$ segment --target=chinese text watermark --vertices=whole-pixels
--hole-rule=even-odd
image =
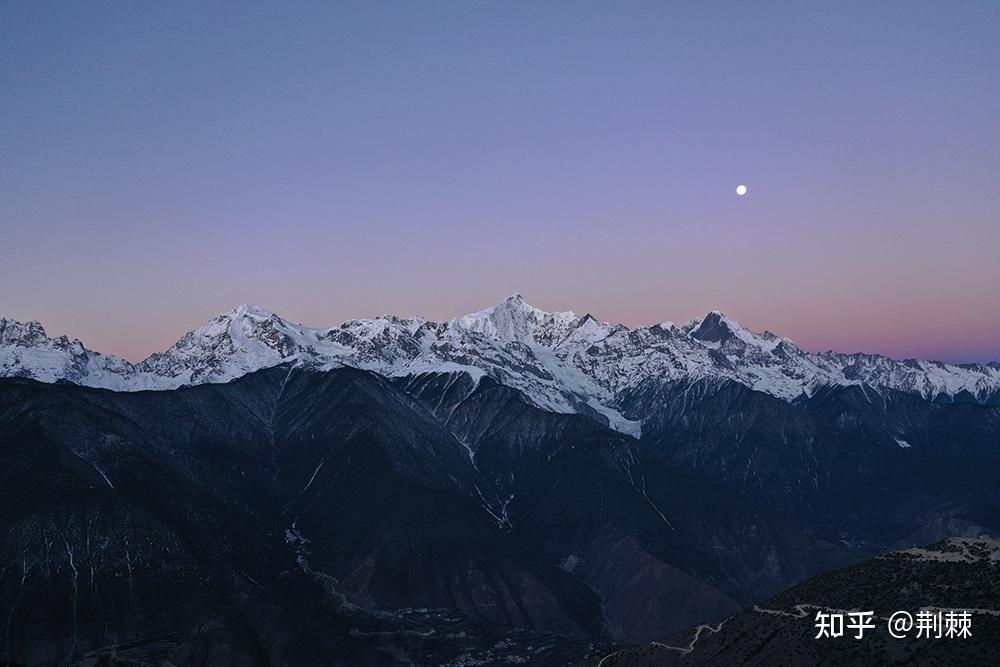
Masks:
[[[887,628],[890,636],[896,639],[916,638],[935,639],[971,638],[972,613],[964,610],[926,610],[917,611],[914,615],[907,611],[896,611],[887,620]],[[863,639],[866,630],[875,630],[876,620],[873,611],[818,611],[815,618],[816,639],[848,636],[857,639]]]

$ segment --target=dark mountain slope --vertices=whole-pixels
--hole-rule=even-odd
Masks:
[[[791,582],[845,561],[846,554],[781,526],[757,507],[700,476],[684,473],[667,464],[646,445],[628,436],[608,431],[581,415],[555,415],[528,405],[517,392],[485,379],[456,391],[456,383],[425,377],[405,385],[433,409],[473,452],[481,487],[496,493],[495,514],[511,533],[535,543],[548,559],[598,591],[613,637],[639,639],[655,635],[657,628],[676,627],[684,617],[708,618],[725,610],[734,610],[780,588],[782,581]]]
[[[682,468],[711,476],[732,490],[760,501],[770,510],[817,535],[877,551],[953,535],[971,535],[1000,530],[1000,469],[995,462],[1000,453],[1000,409],[990,405],[932,403],[906,393],[857,386],[826,389],[790,404],[730,381],[653,384],[627,397],[623,408],[628,417],[645,416],[642,439],[668,461]]]
[[[345,626],[331,625],[320,641],[310,637],[300,611],[260,583],[295,565],[279,537],[262,530],[257,505],[234,493],[225,473],[216,474],[218,493],[211,487],[212,471],[229,470],[195,412],[190,420],[179,420],[190,439],[165,427],[167,417],[149,421],[147,400],[163,397],[135,395],[128,406],[115,406],[115,394],[8,380],[0,391],[0,480],[4,492],[0,528],[0,609],[5,610],[0,655],[28,664],[56,664],[101,648],[114,654],[121,643],[126,654],[149,660],[188,651],[214,664],[266,664],[270,662],[316,662],[342,655],[363,664],[383,664],[385,657],[350,636]],[[224,415],[238,433],[242,427],[216,389],[203,392],[201,401],[176,393],[182,404],[214,405],[199,414]],[[137,416],[154,428],[147,430],[132,419]],[[218,638],[228,638],[225,651],[221,653]]]
[[[600,635],[601,621],[594,593],[551,564],[539,560],[531,547],[501,528],[480,503],[474,468],[462,446],[407,395],[390,387],[382,377],[347,368],[336,373],[299,375],[286,389],[278,421],[283,476],[301,481],[303,487],[290,487],[284,515],[293,534],[309,541],[308,567],[338,579],[338,587],[353,604],[391,608],[432,606],[456,609],[487,621],[569,634]]]
[[[119,651],[148,660],[167,655],[178,664],[378,664],[387,659],[436,664],[470,654],[497,660],[531,655],[533,661],[563,660],[600,638],[641,638],[734,609],[800,578],[850,557],[787,529],[704,480],[668,467],[644,445],[579,415],[556,415],[533,408],[514,390],[486,382],[467,388],[447,419],[427,399],[372,373],[348,368],[324,373],[278,367],[223,385],[206,385],[169,392],[121,393],[13,379],[0,381],[0,480],[6,492],[0,512],[0,609],[6,610],[0,655],[26,663],[43,664]]]
[[[838,665],[995,665],[1000,659],[1000,583],[1000,543],[991,539],[950,539],[930,546],[891,553],[848,568],[828,572],[801,583],[751,609],[639,647],[596,655],[580,664],[613,667],[729,665],[761,666]],[[942,621],[942,637],[922,635],[914,624],[907,632],[896,626],[897,639],[888,633],[888,618],[900,610],[915,618],[920,610],[970,610],[970,637],[948,637]],[[826,613],[849,610],[874,611],[875,627],[856,640],[855,631],[846,630],[843,637],[817,639],[816,615],[821,609]]]

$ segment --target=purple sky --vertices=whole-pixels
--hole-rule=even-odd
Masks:
[[[41,320],[51,333],[80,337],[92,348],[140,360],[216,314],[245,301],[258,302],[291,319],[316,326],[388,311],[443,319],[491,304],[517,290],[538,307],[575,310],[630,324],[689,319],[717,307],[749,326],[785,334],[805,347],[972,361],[1000,357],[1000,3],[632,3],[327,3],[224,8],[214,3],[2,3],[0,22],[0,315]],[[739,182],[751,188],[746,198],[733,194]]]

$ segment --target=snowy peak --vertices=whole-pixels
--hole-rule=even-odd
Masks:
[[[227,315],[232,319],[238,319],[246,317],[258,319],[268,319],[277,317],[275,313],[257,304],[244,303],[234,309]]]
[[[37,321],[24,322],[0,317],[0,376],[26,377],[45,382],[64,380],[76,383],[122,390],[138,388],[133,381],[136,369],[129,362],[114,356],[101,354],[87,349],[79,340],[70,340],[65,336],[54,338],[48,337],[43,326]]]
[[[296,338],[302,327],[287,322],[272,312],[258,305],[244,304],[213,319],[203,326],[187,334],[165,352],[152,355],[139,365],[140,372],[155,377],[164,378],[170,387],[207,382],[225,382],[250,372],[282,363],[296,353]]]
[[[733,337],[736,331],[742,331],[742,327],[719,311],[711,311],[702,320],[690,323],[689,335],[698,340],[710,343],[721,343]]]
[[[575,346],[586,348],[607,338],[614,333],[628,330],[621,325],[613,325],[597,320],[592,315],[588,314],[578,320],[574,329],[557,345],[561,348],[571,348]]]
[[[579,318],[571,311],[550,313],[532,306],[520,294],[515,293],[497,305],[474,313],[453,319],[450,323],[450,327],[467,332],[501,340],[543,344],[553,344],[570,333],[579,322]]]
[[[713,309],[701,321],[695,320],[687,325],[686,330],[690,336],[705,343],[717,343],[721,344],[734,339],[759,347],[769,347],[765,343],[774,338],[772,334],[754,332],[742,326],[738,322],[719,311]]]
[[[712,311],[701,320],[690,321],[684,328],[688,335],[713,349],[719,349],[726,354],[739,358],[750,356],[758,363],[772,364],[771,356],[783,357],[800,352],[799,348],[791,341],[768,332],[758,333],[744,327],[731,318],[718,311]]]

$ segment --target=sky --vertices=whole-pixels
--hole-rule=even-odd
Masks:
[[[111,3],[7,2],[0,7],[0,316],[42,321],[50,335],[78,336],[91,348],[139,361],[221,312],[248,301],[315,327],[385,312],[445,319],[493,304],[515,291],[545,310],[568,309],[631,325],[686,320],[718,308],[748,327],[778,332],[809,348],[966,362],[1000,358],[1000,3],[555,2]]]

